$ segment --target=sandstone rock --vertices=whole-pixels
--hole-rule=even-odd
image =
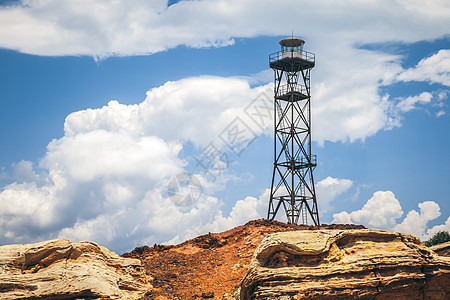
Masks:
[[[429,248],[439,255],[442,256],[450,257],[450,242],[446,242],[441,244],[435,245]]]
[[[32,244],[0,246],[0,299],[73,299],[80,298],[137,299],[146,293],[151,287],[148,282],[148,278],[138,259],[123,258],[103,247],[91,242],[72,243],[61,239]]]
[[[240,299],[356,299],[450,299],[450,259],[436,254],[423,245],[418,238],[410,235],[378,230],[359,229],[357,230],[318,230],[275,233],[265,238],[255,252],[246,275],[240,284]]]

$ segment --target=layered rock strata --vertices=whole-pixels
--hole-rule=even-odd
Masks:
[[[410,235],[371,229],[361,229],[357,230],[320,230],[274,233],[265,238],[255,252],[246,275],[241,283],[239,295],[241,300],[256,299],[389,299],[450,299],[450,259],[436,254],[423,245],[419,239]]]
[[[138,259],[124,258],[92,242],[86,242],[72,243],[66,240],[54,240],[33,244],[0,246],[0,299],[81,299],[103,298],[112,299],[136,299],[144,295],[147,290],[151,289],[145,270]]]
[[[446,242],[441,244],[435,245],[429,248],[439,255],[443,256],[450,257],[450,242]]]

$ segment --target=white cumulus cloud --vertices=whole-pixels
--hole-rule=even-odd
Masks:
[[[427,92],[424,92],[416,96],[410,96],[405,99],[403,99],[397,104],[397,108],[401,111],[403,112],[407,112],[414,109],[415,108],[417,103],[426,104],[426,103],[430,103],[432,98],[433,97],[431,93]]]
[[[245,79],[210,77],[196,77],[168,83],[161,87],[150,90],[142,103],[135,105],[123,105],[113,100],[100,109],[89,109],[71,114],[66,119],[64,137],[49,142],[46,153],[39,163],[39,174],[32,162],[22,161],[14,166],[16,181],[0,189],[0,228],[2,244],[37,241],[57,237],[75,240],[94,240],[119,252],[144,244],[181,241],[210,230],[220,231],[244,223],[250,219],[262,217],[264,200],[248,197],[238,201],[229,215],[222,214],[222,202],[211,195],[220,187],[221,181],[211,182],[202,174],[198,174],[204,192],[194,206],[182,207],[171,201],[166,189],[169,179],[185,170],[187,163],[179,156],[185,142],[191,142],[200,149],[213,140],[239,115],[257,135],[264,134],[268,128],[267,124],[253,121],[243,110],[256,98],[263,97],[270,85],[251,88]],[[272,117],[266,116],[269,125]]]
[[[337,196],[343,193],[349,189],[353,184],[352,180],[347,179],[343,179],[335,178],[328,176],[328,177],[320,181],[315,185],[316,189],[317,198],[320,199],[319,208],[322,213],[330,211],[333,208],[330,204]]]
[[[450,233],[450,215],[445,222],[444,224],[438,225],[435,226],[427,230],[424,239],[426,240],[430,238],[435,234],[440,231],[445,231],[449,233]]]
[[[375,228],[388,229],[394,227],[397,219],[402,216],[403,213],[402,208],[399,202],[391,191],[378,191],[374,193],[373,197],[369,199],[362,209],[354,211],[350,213],[345,212],[338,213],[333,215],[333,223],[351,223],[367,225],[367,226]]]
[[[393,229],[396,231],[408,233],[418,236],[422,238],[425,232],[426,227],[428,222],[435,219],[441,215],[440,208],[438,204],[432,201],[424,201],[426,202],[419,203],[420,213],[415,210],[411,210],[400,224],[396,225]]]
[[[314,125],[312,135],[321,145],[326,140],[336,142],[363,140],[384,129],[391,129],[399,125],[399,117],[388,96],[380,94],[379,90],[388,75],[397,73],[401,68],[397,56],[354,48],[344,43],[335,43],[332,51],[323,40],[323,44],[318,46],[319,51],[317,60],[320,65],[317,70],[313,70],[314,82],[319,82],[312,86],[312,114]]]
[[[430,83],[438,83],[446,86],[450,86],[450,49],[443,49],[429,57],[423,59],[414,67],[408,69],[404,71],[398,75],[397,80],[406,82],[413,81],[426,81]]]
[[[354,211],[349,213],[345,211],[340,212],[333,215],[333,223],[350,224],[361,224],[371,228],[390,230],[411,234],[417,236],[423,240],[430,238],[436,231],[449,231],[450,227],[450,218],[448,218],[445,224],[435,226],[431,228],[427,228],[428,222],[437,219],[441,214],[439,205],[433,201],[425,201],[418,204],[420,211],[413,210],[409,211],[404,219],[399,223],[396,221],[403,215],[403,211],[399,201],[391,191],[377,191],[367,202],[362,209]]]
[[[132,136],[138,136],[155,135],[167,141],[190,141],[198,145],[205,146],[220,134],[237,116],[246,117],[244,111],[246,107],[259,97],[265,97],[271,99],[272,92],[270,84],[251,88],[248,82],[243,79],[229,78],[210,76],[201,76],[183,79],[175,82],[168,82],[162,86],[154,88],[147,92],[147,97],[144,101],[136,105],[124,105],[114,101],[110,101],[107,106],[97,109],[89,109],[73,113],[67,117],[64,127],[67,137],[95,130],[119,131]],[[271,114],[263,129],[249,119],[248,124],[255,133],[269,132]]]

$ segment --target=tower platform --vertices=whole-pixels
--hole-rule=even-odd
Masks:
[[[270,54],[269,58],[269,62],[270,68],[274,69],[290,71],[298,71],[302,69],[304,70],[313,68],[315,65],[315,54],[307,51],[280,51]]]
[[[277,92],[276,99],[287,101],[292,101],[294,102],[306,99],[310,98],[309,97],[308,92],[305,86],[298,84],[287,84],[280,86],[280,87]]]

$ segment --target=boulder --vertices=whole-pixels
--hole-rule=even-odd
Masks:
[[[66,240],[60,239],[33,244],[0,246],[0,289],[1,299],[76,299],[80,298],[136,299],[144,295],[151,287],[145,271],[139,259],[124,258],[92,242],[86,242],[72,243]]]
[[[241,282],[239,295],[241,300],[256,299],[368,299],[450,299],[450,259],[436,254],[423,245],[419,239],[410,235],[380,230],[364,229],[354,230],[310,230],[276,233],[270,235],[264,239],[254,253],[247,273]]]

